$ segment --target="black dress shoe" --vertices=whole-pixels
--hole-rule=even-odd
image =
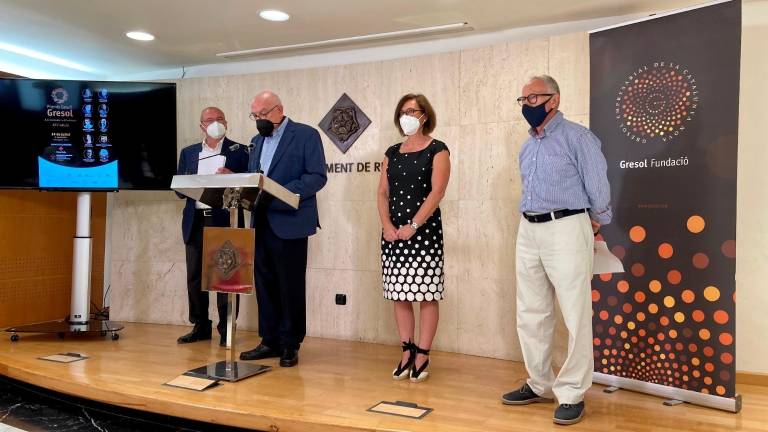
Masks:
[[[223,347],[226,346],[227,335],[227,331],[226,327],[222,328],[217,326],[217,330],[220,336],[219,346]]]
[[[256,348],[248,351],[242,352],[239,357],[242,360],[256,360],[275,357],[280,357],[280,352],[263,344],[259,344]]]
[[[280,358],[280,367],[292,367],[298,364],[298,349],[284,349]]]
[[[205,340],[211,340],[211,329],[195,326],[192,331],[182,336],[177,339],[177,343],[181,344],[185,344]]]

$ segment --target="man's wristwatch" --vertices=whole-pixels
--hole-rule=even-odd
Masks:
[[[411,221],[410,223],[410,227],[413,228],[414,231],[416,231],[420,225],[414,221]]]

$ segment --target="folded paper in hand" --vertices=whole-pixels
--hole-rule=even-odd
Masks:
[[[199,157],[197,175],[205,175],[216,174],[217,169],[224,167],[226,161],[226,157],[222,155],[214,155],[210,156],[204,157]]]
[[[605,241],[594,241],[594,247],[593,274],[620,273],[624,272],[623,264],[617,257],[610,252]]]

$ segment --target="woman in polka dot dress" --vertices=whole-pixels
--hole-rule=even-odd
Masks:
[[[378,192],[378,207],[382,225],[382,273],[384,297],[394,301],[396,320],[403,350],[401,360],[393,372],[393,379],[400,380],[408,378],[413,382],[420,382],[428,377],[429,351],[436,332],[439,314],[438,301],[444,298],[444,273],[443,234],[439,204],[445,193],[450,173],[449,151],[445,144],[429,136],[436,124],[435,112],[424,95],[407,94],[401,98],[395,111],[394,122],[401,134],[406,137],[405,141],[386,150]],[[420,332],[418,345],[414,343],[414,313],[411,302],[420,302]]]

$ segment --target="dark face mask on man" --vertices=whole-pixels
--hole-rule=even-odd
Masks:
[[[544,121],[548,115],[552,110],[548,111],[546,109],[546,104],[550,101],[553,96],[549,96],[551,97],[546,101],[536,106],[530,106],[525,103],[522,107],[522,114],[526,120],[532,128],[538,128]]]
[[[259,135],[266,137],[271,136],[275,128],[275,124],[270,121],[271,120],[265,119],[256,119],[256,125]]]

